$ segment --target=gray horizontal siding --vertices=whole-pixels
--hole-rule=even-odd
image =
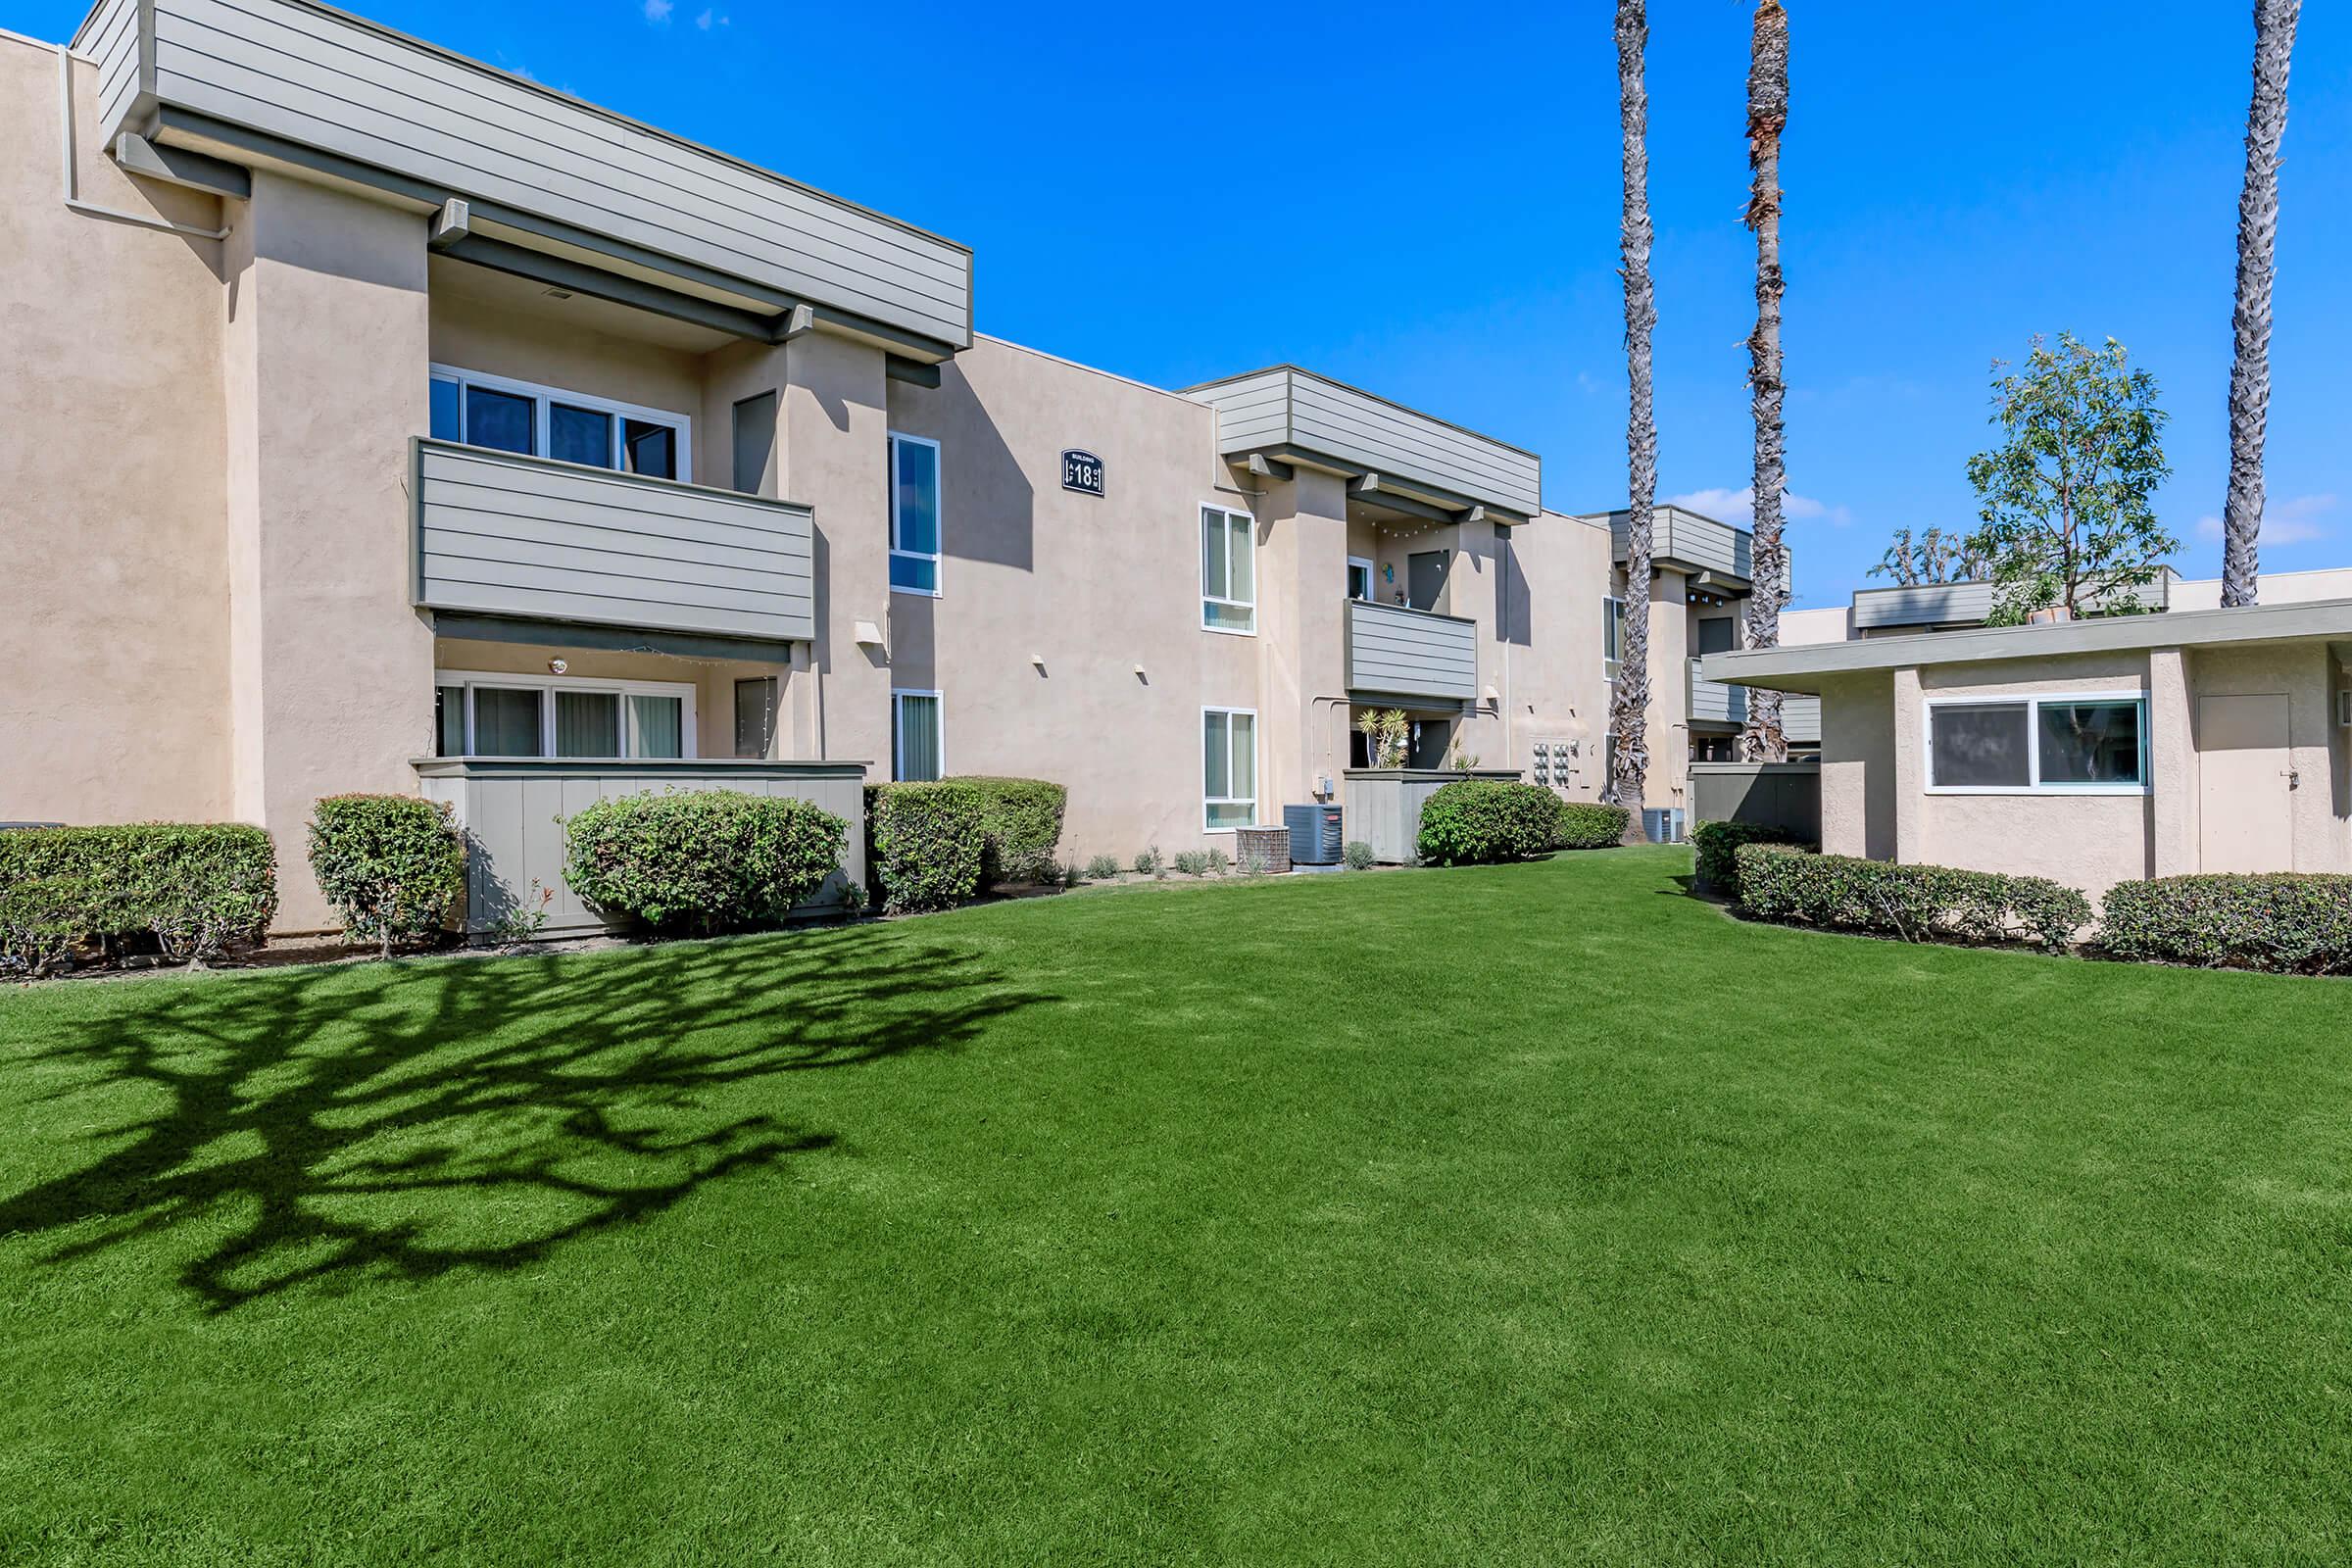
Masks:
[[[1349,600],[1347,623],[1347,684],[1350,691],[1471,702],[1477,695],[1476,623],[1396,607]]]
[[[567,856],[564,820],[598,800],[648,793],[724,789],[761,796],[807,800],[846,821],[842,868],[801,907],[811,911],[840,904],[848,884],[863,882],[862,769],[855,764],[739,763],[686,760],[662,763],[461,760],[418,761],[424,798],[448,803],[468,846],[466,930],[477,936],[527,900],[534,883],[556,894],[546,908],[548,935],[567,935],[604,930],[607,923],[570,889],[563,874]]]
[[[144,85],[143,72],[149,55],[142,45],[142,7],[138,0],[107,0],[92,13],[75,42],[76,51],[94,60],[97,76],[97,123],[101,140],[109,145],[133,117]]]
[[[1651,551],[1653,562],[1674,563],[1687,568],[1723,573],[1745,581],[1752,578],[1752,536],[1746,531],[1675,508],[1660,508],[1653,514]],[[1610,514],[1613,559],[1622,564],[1629,556],[1630,513],[1620,512]]]
[[[811,517],[807,509],[783,503],[435,442],[416,444],[416,603],[435,609],[782,641],[812,639],[814,591]]]
[[[1912,626],[1984,621],[1993,608],[1993,586],[1985,581],[1858,590],[1852,597],[1852,623],[1858,630],[1897,625]]]
[[[1783,730],[1785,738],[1791,743],[1818,744],[1821,738],[1821,699],[1816,695],[1789,693],[1783,696]]]
[[[1541,509],[1541,465],[1538,457],[1296,368],[1281,368],[1196,389],[1191,395],[1219,409],[1221,451],[1229,455],[1286,445],[1334,460],[1337,466],[1384,475],[1531,516]]]
[[[1745,720],[1745,690],[1700,677],[1698,661],[1692,659],[1690,662],[1689,697],[1690,718],[1694,721],[1740,723]]]
[[[154,90],[157,101],[633,245],[960,348],[970,342],[970,255],[959,246],[320,7],[288,0],[155,0]]]

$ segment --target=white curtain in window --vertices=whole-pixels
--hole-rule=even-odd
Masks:
[[[616,758],[622,755],[619,728],[619,706],[617,693],[605,692],[556,691],[555,696],[556,738],[555,755],[567,758]]]
[[[939,698],[930,695],[903,694],[897,698],[898,716],[893,776],[900,780],[935,780],[942,776],[942,756]]]
[[[541,694],[538,690],[478,687],[472,690],[474,754],[495,757],[537,757],[542,755]]]
[[[682,757],[682,699],[675,697],[633,695],[628,699],[636,745],[633,755],[646,758],[673,759]]]

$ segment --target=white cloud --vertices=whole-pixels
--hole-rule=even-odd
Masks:
[[[643,14],[649,24],[659,25],[666,25],[674,9],[675,0],[643,0]]]
[[[695,24],[698,29],[706,31],[711,30],[713,26],[724,27],[730,25],[730,19],[726,14],[716,13],[714,9],[707,8],[695,18]]]
[[[1676,506],[1739,526],[1753,526],[1753,485],[1739,489],[1711,488],[1670,497],[1665,504]],[[1823,521],[1834,527],[1844,528],[1853,520],[1848,508],[1831,505],[1793,492],[1784,492],[1783,513],[1786,521]]]
[[[2319,493],[2267,503],[2258,533],[2258,544],[2285,546],[2312,542],[2328,537],[2331,530],[2321,520],[2334,510],[2338,499],[2331,493]],[[2197,539],[2206,542],[2219,542],[2225,534],[2221,516],[2208,514],[2199,517],[2194,528]]]

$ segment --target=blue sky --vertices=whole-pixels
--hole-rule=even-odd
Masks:
[[[1616,262],[1618,169],[1611,6],[1600,0],[1517,6],[1210,8],[702,5],[699,0],[361,0],[380,20],[946,233],[974,247],[980,329],[1168,387],[1289,359],[1542,452],[1549,506],[1584,511],[1622,503],[1624,388]],[[1897,526],[1968,524],[1975,513],[1962,463],[1984,444],[1988,362],[2020,355],[2034,331],[2118,336],[2161,381],[2176,475],[2161,499],[2189,575],[2218,573],[2234,215],[2248,86],[2251,7],[2236,0],[1978,0],[1955,8],[1792,0],[1792,118],[1785,152],[1789,470],[1798,606],[1841,603]],[[1752,246],[1740,224],[1747,6],[1739,0],[1653,0],[1650,62],[1661,493],[1723,509],[1751,471],[1742,341],[1752,315]],[[2352,17],[2319,4],[2304,12],[2287,126],[2264,564],[2276,571],[2352,563],[2352,453],[2336,368],[2352,362],[2343,257],[2352,253]],[[41,38],[67,35],[80,8],[6,0],[0,21]]]

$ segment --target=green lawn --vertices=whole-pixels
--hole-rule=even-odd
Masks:
[[[454,959],[22,990],[0,997],[0,1561],[48,1563],[830,1563],[2343,1561],[2352,1537],[2352,985],[1918,948],[1743,925],[1682,894],[1680,851],[1618,851],[1515,867],[1087,893],[859,929],[521,960]]]

